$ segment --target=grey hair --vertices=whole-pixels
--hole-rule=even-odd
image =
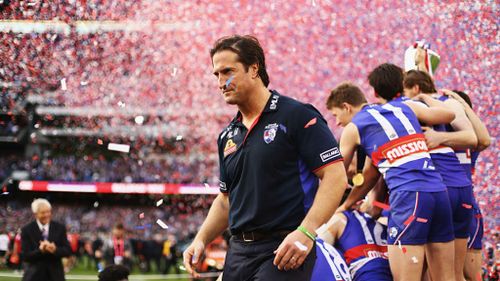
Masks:
[[[48,200],[40,198],[36,199],[32,202],[31,207],[33,213],[37,213],[40,207],[43,206],[47,206],[51,209],[52,208],[50,202]]]

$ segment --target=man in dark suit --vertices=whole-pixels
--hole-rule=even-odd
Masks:
[[[51,205],[46,199],[35,199],[32,204],[32,210],[35,216],[36,220],[24,226],[21,231],[21,239],[22,245],[21,256],[25,264],[25,269],[23,277],[23,281],[65,281],[63,265],[61,261],[62,257],[66,257],[71,255],[71,249],[67,238],[65,226],[57,222],[51,221]]]

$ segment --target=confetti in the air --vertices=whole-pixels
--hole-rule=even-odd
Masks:
[[[61,83],[61,89],[64,91],[68,90],[67,89],[66,78],[64,78],[60,81]]]
[[[156,206],[158,207],[163,204],[163,199],[161,199],[156,202]]]
[[[136,124],[141,125],[144,123],[144,116],[140,115],[138,117],[137,115],[134,119]]]
[[[158,219],[157,219],[156,223],[161,227],[164,229],[168,229],[168,227],[162,220]]]
[[[294,243],[299,249],[299,250],[303,251],[307,251],[308,249],[308,247],[303,244],[299,241],[295,241]]]
[[[418,264],[418,260],[416,256],[413,256],[412,258],[412,262],[416,264],[417,262]]]
[[[140,213],[139,216],[140,219],[143,219],[144,217],[144,213]]]
[[[108,150],[116,151],[120,152],[127,153],[130,151],[130,145],[120,144],[113,143],[109,143],[108,146]]]

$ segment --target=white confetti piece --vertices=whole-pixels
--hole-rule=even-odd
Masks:
[[[158,207],[163,204],[163,199],[161,199],[156,202],[156,206]]]
[[[162,220],[158,219],[157,219],[156,223],[161,227],[164,229],[168,229],[168,227]]]
[[[61,83],[61,89],[64,91],[68,90],[67,89],[66,78],[64,78],[60,81]]]
[[[108,146],[108,150],[116,151],[121,152],[128,153],[130,150],[130,145],[119,144],[113,143],[109,143]]]
[[[418,260],[416,256],[413,256],[412,258],[412,262],[416,264],[417,262],[418,264]]]
[[[134,118],[136,124],[141,125],[143,124],[144,120],[144,116],[140,115],[138,116],[136,116],[135,119]]]
[[[295,241],[294,243],[299,249],[299,250],[303,251],[307,251],[308,249],[309,248],[300,242],[299,241]]]

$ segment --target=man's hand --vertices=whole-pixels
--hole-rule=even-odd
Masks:
[[[415,64],[418,65],[425,62],[425,54],[426,52],[422,47],[418,46],[417,49],[415,56]]]
[[[42,253],[46,253],[47,251],[46,246],[47,248],[48,243],[45,239],[44,241],[40,241],[39,249]]]
[[[427,145],[429,149],[432,149],[437,147],[442,144],[442,139],[440,133],[441,132],[438,132],[429,127],[422,127],[422,129],[424,132]]]
[[[274,252],[276,255],[273,264],[278,267],[279,270],[285,270],[296,269],[300,267],[312,249],[315,246],[313,241],[303,233],[299,230],[295,230],[288,235]]]
[[[459,95],[456,93],[450,90],[446,89],[439,90],[447,96],[456,100],[462,104],[464,106],[468,106],[467,102]]]
[[[200,277],[200,273],[196,272],[194,268],[198,263],[205,250],[205,246],[203,242],[194,240],[192,243],[184,252],[183,255],[183,262],[187,272],[191,274],[193,277],[198,278]]]
[[[55,244],[56,243],[50,242],[49,242],[46,247],[47,252],[48,252],[52,254],[54,254],[57,248]]]

